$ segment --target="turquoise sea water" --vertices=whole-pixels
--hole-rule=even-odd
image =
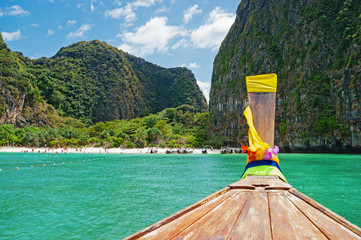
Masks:
[[[29,153],[0,153],[0,191],[0,239],[120,239],[129,235],[184,208],[239,179],[244,169],[246,155],[118,155],[84,154],[56,154],[52,155]],[[355,224],[361,227],[361,155],[307,154],[279,154],[282,169],[285,176],[294,187]]]

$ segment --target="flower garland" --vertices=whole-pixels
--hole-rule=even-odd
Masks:
[[[247,146],[243,146],[241,147],[243,151],[241,152],[245,153],[247,150],[248,157],[248,161],[265,160],[273,160],[278,158],[277,154],[279,153],[279,148],[280,147],[276,146],[273,148],[257,148],[257,150],[255,152],[251,151],[249,147]]]

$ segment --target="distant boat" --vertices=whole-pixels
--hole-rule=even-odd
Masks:
[[[158,150],[155,150],[151,149],[150,152],[150,154],[157,154],[158,152]]]
[[[192,154],[193,152],[194,151],[183,149],[178,149],[177,152],[179,154]]]
[[[222,154],[232,154],[233,152],[233,150],[231,149],[223,149],[219,152]]]
[[[202,154],[207,154],[207,149],[203,149],[202,152]]]
[[[242,150],[238,149],[235,149],[234,152],[235,153],[240,154],[238,153],[242,153]]]
[[[230,154],[234,153],[233,152],[233,149],[227,149],[227,153]]]

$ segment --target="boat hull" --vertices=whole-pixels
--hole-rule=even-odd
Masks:
[[[127,240],[136,239],[259,239],[361,239],[361,229],[335,213],[298,191],[289,184],[283,181],[277,176],[249,176],[242,180],[238,181],[198,202],[126,238]]]

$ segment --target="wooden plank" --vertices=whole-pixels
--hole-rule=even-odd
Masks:
[[[204,239],[226,239],[230,232],[230,231],[234,224],[246,201],[247,201],[248,193],[237,191],[236,190],[236,194],[233,195],[202,218],[180,234],[173,239],[195,239],[199,240]]]
[[[197,202],[186,208],[182,210],[178,211],[178,212],[147,227],[125,238],[124,240],[130,240],[137,239],[143,236],[148,233],[153,231],[166,224],[170,222],[199,207],[226,193],[226,192],[230,191],[230,187],[226,187]]]
[[[293,188],[289,190],[289,192],[306,202],[315,208],[319,211],[331,218],[345,227],[349,229],[359,236],[361,236],[361,228],[353,224],[345,219],[322,205],[309,197],[296,190],[296,189]]]
[[[235,239],[233,240],[244,239],[272,239],[271,230],[269,210],[268,203],[267,193],[256,192],[252,192],[249,197],[240,215],[236,221],[233,227],[229,236],[229,239]]]
[[[256,187],[264,187],[266,191],[267,190],[287,190],[293,187],[289,184],[284,182],[277,176],[255,176],[249,175],[244,178],[244,179],[231,184],[228,186],[232,189],[256,189]]]
[[[152,239],[156,240],[161,239],[171,239],[193,224],[220,204],[226,200],[230,197],[236,193],[234,192],[228,192],[224,194],[213,200],[208,202],[201,206],[168,223],[153,231],[139,238],[140,239],[148,239],[148,240]]]
[[[317,226],[328,238],[333,239],[350,239],[348,240],[357,239],[361,240],[361,236],[356,235],[356,234],[331,218],[301,199],[290,193],[286,192],[284,193],[296,207],[313,222],[313,224]]]
[[[268,193],[270,211],[270,215],[272,231],[273,239],[328,239],[303,213],[290,202],[283,192],[281,193]]]
[[[249,101],[249,105],[251,109],[253,118],[253,122],[258,134],[263,141],[267,143],[273,148],[274,146],[274,139],[275,117],[275,101],[276,93],[249,92],[248,95]]]

